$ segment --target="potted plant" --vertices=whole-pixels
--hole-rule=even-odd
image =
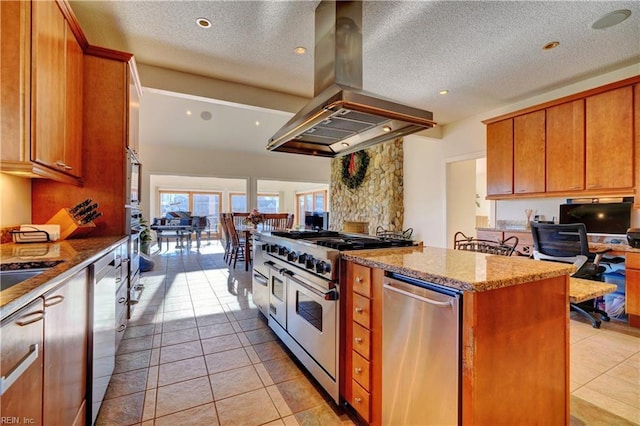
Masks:
[[[151,231],[148,222],[143,218],[141,218],[140,223],[141,230],[140,233],[140,249],[143,254],[149,255],[150,245],[152,240]]]

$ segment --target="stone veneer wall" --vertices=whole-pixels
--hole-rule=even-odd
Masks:
[[[343,230],[343,225],[345,221],[369,222],[369,234],[374,235],[378,226],[387,230],[402,231],[403,227],[404,208],[403,201],[403,140],[399,138],[391,142],[387,142],[365,149],[371,158],[362,185],[354,190],[350,189],[342,183],[342,158],[336,158],[331,161],[330,204],[330,229],[339,231]]]

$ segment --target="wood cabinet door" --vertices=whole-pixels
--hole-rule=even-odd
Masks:
[[[487,145],[486,149],[487,153],[487,195],[504,195],[513,193],[513,119],[509,119],[494,123],[487,124]]]
[[[514,194],[533,193],[541,193],[545,191],[545,111],[541,110],[513,118],[514,120],[514,172]]]
[[[546,192],[564,191],[584,190],[585,162],[585,136],[584,125],[585,119],[584,98],[575,101],[548,108],[546,112]]]
[[[8,318],[2,321],[1,327],[0,368],[0,374],[5,380],[16,377],[15,381],[11,384],[3,383],[3,392],[0,398],[0,412],[4,423],[42,425],[42,397],[43,375],[43,321],[44,315],[42,299],[38,299]],[[20,372],[19,366],[25,367],[24,371]],[[12,422],[15,417],[21,421]]]
[[[22,1],[0,1],[0,8],[0,73],[0,101],[0,157],[1,161],[22,162],[30,162],[29,118],[30,68],[30,28],[31,10],[30,2]]]
[[[626,293],[625,297],[626,307],[626,313],[634,315],[640,315],[640,270],[636,269],[626,269]]]
[[[633,188],[634,184],[633,155],[633,86],[628,86],[591,96],[586,99],[586,190]]]
[[[65,60],[66,54],[65,39],[66,23],[55,1],[34,1],[32,5],[32,154],[32,160],[58,170],[64,170],[64,136],[66,100],[65,96],[66,76]]]
[[[139,112],[141,93],[137,76],[137,71],[135,67],[135,63],[131,62],[128,65],[128,77],[129,85],[128,102],[129,106],[128,127],[127,147],[137,154],[139,151]]]
[[[77,177],[82,177],[82,147],[83,141],[82,124],[83,104],[82,100],[83,96],[83,52],[67,22],[65,22],[66,32],[66,94],[65,117],[64,161],[67,166],[66,172]]]
[[[61,286],[44,295],[45,310],[46,314],[44,335],[46,352],[45,361],[44,392],[44,424],[59,425],[72,425],[85,399],[86,392],[88,309],[88,270],[84,269],[72,277]]]

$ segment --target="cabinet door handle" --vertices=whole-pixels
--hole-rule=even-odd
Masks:
[[[357,337],[354,339],[356,343],[362,343],[363,341],[364,340],[360,337]]]
[[[20,319],[16,321],[16,324],[20,326],[25,326],[34,323],[43,319],[45,314],[44,310],[39,310],[24,315],[20,317]]]
[[[28,354],[22,359],[18,365],[11,370],[7,376],[0,377],[0,395],[1,397],[35,361],[38,357],[38,353],[39,345],[35,344],[30,346],[30,350]]]
[[[45,301],[44,305],[45,307],[49,307],[62,303],[64,300],[64,296],[60,295],[59,295],[54,296],[49,298],[46,298]]]
[[[355,282],[358,283],[362,283],[363,281],[363,279],[359,276],[355,278]]]
[[[121,324],[117,329],[116,331],[119,332],[123,332],[126,328],[126,324]]]
[[[358,397],[354,398],[354,400],[356,403],[360,403],[362,402],[362,398]]]
[[[356,307],[355,310],[356,313],[363,313],[364,311],[364,309],[360,307]]]
[[[72,170],[73,168],[74,167],[65,164],[64,167],[65,170]]]
[[[125,302],[126,302],[127,298],[126,300],[126,297],[122,296],[124,297],[122,297],[118,299],[118,303],[121,304]]]
[[[362,372],[362,368],[356,367],[354,370],[355,374],[361,374]]]

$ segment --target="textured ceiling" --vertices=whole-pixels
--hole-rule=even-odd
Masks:
[[[640,62],[640,1],[481,1],[370,1],[363,4],[363,89],[378,95],[432,111],[437,122],[445,124],[596,75]],[[130,1],[70,1],[90,44],[134,53],[137,62],[307,97],[313,97],[314,10],[319,1]],[[602,30],[591,30],[591,24],[605,14],[620,9],[631,9],[632,16],[617,26]],[[194,22],[203,16],[213,23],[211,29],[200,29]],[[548,52],[540,48],[549,41],[560,41],[559,47]],[[297,57],[292,50],[297,46],[307,46],[307,55]],[[278,127],[287,117],[274,115]],[[440,89],[449,89],[449,96],[438,95]],[[271,134],[261,140],[261,150]],[[186,108],[191,100],[180,98]]]

